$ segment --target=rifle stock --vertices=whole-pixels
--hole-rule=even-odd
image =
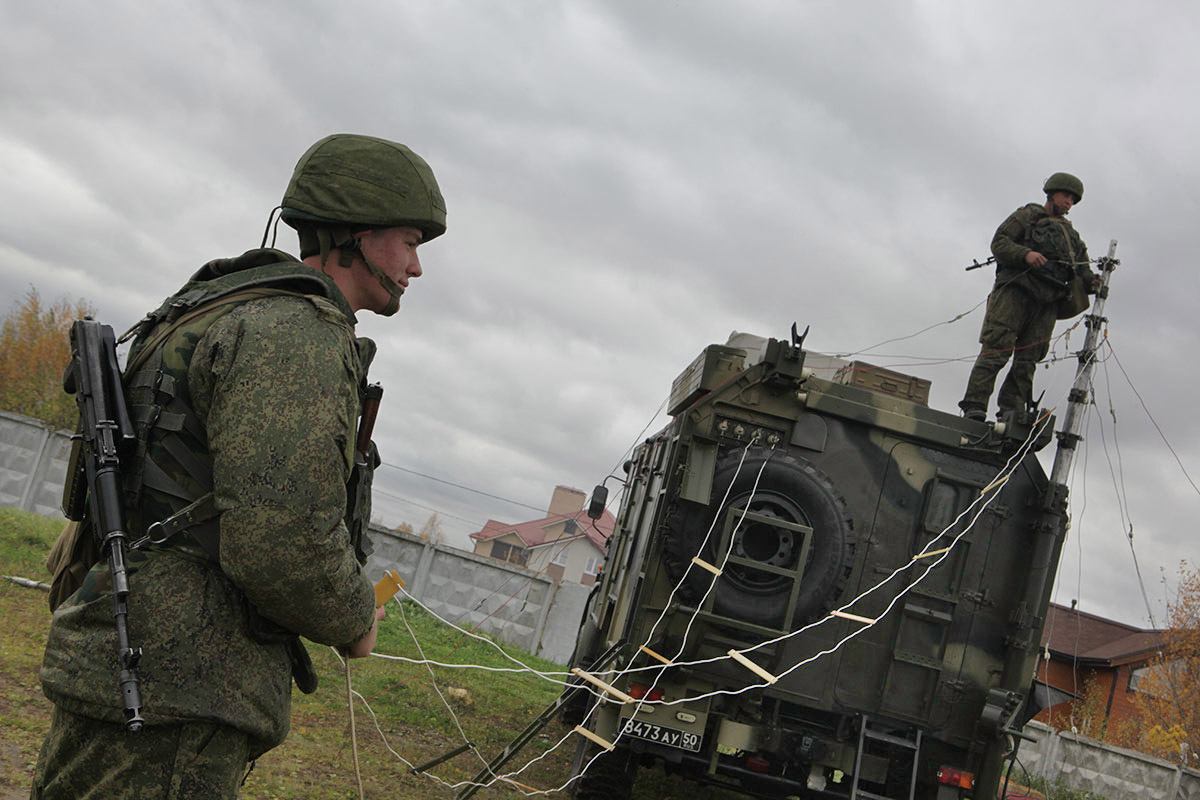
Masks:
[[[367,531],[370,521],[371,487],[374,468],[378,465],[377,456],[372,446],[372,436],[384,389],[379,383],[366,385],[362,392],[362,409],[354,449],[354,461],[347,490],[346,524],[355,555],[360,564],[365,564],[372,551]]]
[[[365,390],[361,418],[356,440],[356,453],[361,462],[365,464],[369,456],[371,440],[382,397],[383,391],[381,384],[376,383],[367,385]]]

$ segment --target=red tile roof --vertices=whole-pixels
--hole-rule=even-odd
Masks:
[[[574,519],[578,527],[575,534],[564,534],[564,538],[582,534],[601,552],[605,549],[606,542],[615,529],[615,517],[605,509],[600,519],[592,521],[583,510],[573,514],[565,515],[559,514],[547,516],[543,518],[515,524],[511,524],[489,519],[481,531],[470,534],[470,538],[483,541],[514,532],[527,547],[534,547],[546,543],[547,529],[564,520]]]
[[[1144,629],[1051,603],[1041,641],[1042,647],[1048,647],[1054,658],[1112,666],[1138,661],[1152,655],[1162,644],[1162,630]]]

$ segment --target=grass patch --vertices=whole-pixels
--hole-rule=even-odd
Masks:
[[[1039,777],[1029,775],[1015,769],[1012,781],[1027,786],[1045,795],[1048,800],[1107,800],[1104,795],[1068,787],[1059,779],[1052,781]]]
[[[48,726],[51,707],[42,694],[37,676],[50,619],[46,593],[20,587],[6,580],[0,580],[0,614],[4,618],[3,632],[0,636],[0,799],[25,798],[41,741]],[[46,582],[45,557],[64,523],[10,508],[0,508],[0,573]]]
[[[351,683],[373,709],[380,730],[361,703],[355,712],[360,767],[366,797],[447,800],[456,792],[428,778],[416,775],[384,745],[383,739],[410,764],[420,765],[460,746],[465,734],[487,760],[493,757],[557,696],[560,687],[531,675],[434,667],[433,680],[425,666],[372,657],[351,662]],[[255,800],[310,798],[314,800],[352,800],[358,797],[348,719],[345,667],[329,648],[308,644],[321,684],[314,695],[293,692],[292,732],[286,742],[260,759],[238,796]],[[37,674],[50,621],[46,593],[0,580],[0,614],[6,619],[0,643],[0,800],[28,798],[30,778],[53,709],[42,694]],[[392,602],[380,627],[377,653],[419,658],[407,621],[428,659],[505,668],[513,665],[491,645],[462,636],[407,601],[402,607]],[[48,582],[44,560],[63,522],[0,507],[0,561],[2,573]],[[697,787],[654,771],[641,770],[633,797],[667,800],[735,796]],[[566,781],[577,737],[571,739],[516,779],[539,789],[555,788]],[[483,763],[471,753],[464,753],[430,771],[449,783],[472,779]],[[511,771],[560,741],[569,731],[555,720],[506,769]],[[539,670],[561,671],[563,667],[503,645],[506,653]],[[518,790],[499,785],[478,792],[478,798],[524,798]],[[434,688],[435,682],[454,712],[453,717]]]
[[[5,575],[15,575],[38,580],[48,580],[45,568],[46,555],[66,523],[7,507],[0,507],[0,561]]]

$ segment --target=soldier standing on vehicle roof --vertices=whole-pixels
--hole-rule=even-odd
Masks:
[[[270,248],[208,263],[176,294],[137,325],[123,384],[138,436],[137,457],[122,465],[127,526],[134,540],[156,521],[177,534],[130,552],[128,618],[131,641],[143,651],[138,667],[145,724],[138,734],[124,731],[108,568],[85,554],[91,534],[59,543],[51,602],[55,609],[40,677],[56,711],[36,767],[32,798],[124,797],[234,798],[250,762],[284,741],[289,731],[291,679],[310,692],[317,680],[299,637],[338,647],[349,657],[366,657],[374,647],[378,620],[373,591],[361,565],[370,546],[356,537],[369,519],[370,472],[378,458],[355,459],[356,427],[374,343],[354,337],[355,311],[392,315],[407,284],[423,273],[416,247],[445,232],[445,205],[427,162],[400,143],[341,133],[315,143],[298,162],[282,203],[282,218],[299,231],[301,260]]]
[[[1094,293],[1100,281],[1090,268],[1087,248],[1065,215],[1083,199],[1083,185],[1080,179],[1063,171],[1049,176],[1043,187],[1047,198],[1044,204],[1031,203],[1016,210],[998,228],[990,245],[997,264],[995,281],[980,334],[981,351],[970,374],[964,396],[959,405],[967,419],[984,420],[996,376],[1012,355],[1013,362],[996,398],[1001,412],[1022,410],[1032,402],[1035,367],[1048,353],[1055,320],[1080,313],[1088,304],[1062,309],[1063,300],[1069,300],[1071,279],[1078,275],[1088,293]]]

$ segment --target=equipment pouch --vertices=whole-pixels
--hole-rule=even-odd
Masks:
[[[1088,309],[1090,304],[1083,278],[1076,275],[1068,282],[1068,294],[1059,301],[1057,308],[1057,318],[1061,320],[1072,318]]]
[[[261,615],[253,604],[243,596],[244,604],[246,611],[248,632],[253,640],[261,644],[276,644],[285,642],[297,635],[280,625]]]
[[[259,614],[253,604],[246,600],[245,604],[249,634],[254,641],[264,644],[275,644],[282,643],[286,648],[291,666],[292,676],[301,692],[312,694],[318,688],[318,676],[306,649],[298,635],[275,623]]]
[[[83,522],[69,521],[54,543],[46,562],[47,571],[53,576],[49,596],[49,605],[52,612],[80,587],[91,568],[101,560],[101,553],[91,533],[90,526]]]
[[[298,688],[305,694],[311,694],[317,690],[319,682],[317,673],[305,646],[300,640],[298,636],[293,635],[286,643],[288,653],[292,669],[292,676]]]

